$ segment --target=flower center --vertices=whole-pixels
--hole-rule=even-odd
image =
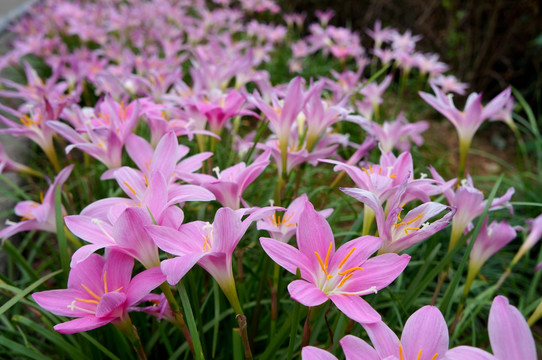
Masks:
[[[399,354],[400,360],[408,360],[406,359],[405,359],[403,354],[403,350],[400,340],[399,343]],[[416,358],[416,360],[420,360],[421,358],[422,353],[422,349],[420,349]],[[431,359],[431,360],[435,360],[438,356],[440,354],[436,353],[435,353]]]
[[[329,260],[332,247],[333,243],[330,242],[326,255],[324,262],[320,255],[317,251],[314,252],[322,271],[323,271],[326,276],[325,280],[319,288],[328,295],[337,289],[343,286],[345,282],[353,276],[355,271],[361,271],[364,269],[360,267],[352,267],[342,271],[338,271],[333,274],[328,271],[329,265]],[[345,256],[340,263],[337,270],[341,270],[344,265],[350,256],[352,255],[356,248],[354,246]],[[342,276],[342,277],[336,286],[336,281],[328,285],[328,281],[332,279],[335,276]],[[372,288],[370,292],[375,291]]]
[[[100,300],[101,300],[101,296],[98,295],[85,285],[81,282],[81,287],[90,295],[90,299],[81,298],[75,297],[71,304],[66,307],[72,311],[76,310],[75,309],[92,314],[95,314],[95,311],[77,306],[76,302],[98,305]],[[110,292],[108,288],[107,277],[107,271],[104,271],[103,275],[104,293],[105,294]],[[112,292],[119,292],[123,288],[122,286],[117,289]]]

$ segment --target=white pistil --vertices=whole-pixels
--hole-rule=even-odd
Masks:
[[[91,222],[97,225],[102,232],[114,243],[116,243],[115,239],[104,229],[102,225],[102,221],[101,220],[96,218],[92,218]]]

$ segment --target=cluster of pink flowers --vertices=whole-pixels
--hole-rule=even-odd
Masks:
[[[410,147],[423,145],[422,133],[430,127],[428,121],[410,122],[403,112],[381,122],[380,108],[394,84],[394,72],[370,82],[367,64],[382,66],[393,63],[407,76],[414,68],[430,83],[436,96],[421,92],[420,96],[457,127],[462,148],[468,147],[479,126],[487,119],[509,121],[512,101],[509,88],[483,107],[481,94],[471,93],[463,111],[457,110],[448,92],[464,95],[466,86],[445,71],[449,68],[434,55],[415,51],[420,36],[375,24],[367,33],[374,41],[373,49],[362,48],[359,33],[329,24],[334,12],[318,12],[318,22],[309,25],[307,38],[295,41],[292,29],[304,27],[304,14],[283,15],[285,24],[263,23],[252,15],[263,12],[278,14],[281,9],[272,0],[240,1],[239,8],[218,0],[209,8],[204,1],[62,1],[46,0],[36,5],[10,29],[16,36],[11,50],[0,59],[3,68],[22,63],[27,84],[1,79],[0,98],[20,100],[16,109],[0,103],[2,132],[35,142],[51,162],[41,172],[14,161],[0,148],[0,170],[54,178],[42,201],[21,201],[13,211],[20,219],[0,231],[2,241],[24,231],[37,230],[57,233],[56,217],[62,217],[67,230],[85,243],[73,248],[67,289],[36,292],[32,297],[42,307],[58,315],[76,318],[54,326],[57,331],[68,334],[94,329],[112,323],[125,330],[130,311],[142,311],[186,327],[170,290],[197,264],[215,279],[237,315],[244,313],[232,265],[234,252],[253,222],[269,235],[252,245],[251,252],[268,257],[290,273],[301,275],[286,286],[291,299],[311,308],[330,301],[350,319],[363,325],[375,348],[350,334],[340,341],[348,359],[535,359],[532,337],[521,314],[502,297],[495,298],[489,318],[489,334],[494,355],[469,347],[448,348],[448,329],[441,313],[430,305],[415,312],[405,324],[401,341],[364,297],[389,286],[419,254],[410,249],[451,225],[450,251],[469,232],[486,207],[513,210],[510,202],[514,187],[488,205],[483,193],[474,186],[472,178],[444,180],[433,167],[419,177]],[[334,171],[351,178],[341,190],[353,206],[363,203],[363,229],[360,236],[339,245],[327,219],[335,210],[315,194],[298,192],[303,173],[312,166],[329,172],[331,163]],[[83,205],[75,214],[55,213],[55,190],[67,190],[74,165],[80,173],[97,174],[111,195]],[[517,226],[486,219],[470,252],[468,287],[488,259],[516,237]],[[274,75],[265,69],[283,46],[291,47],[290,70],[299,74],[317,52],[350,66],[309,81],[298,75],[286,83],[274,84]],[[515,262],[540,239],[542,226],[537,218]],[[26,59],[39,56],[52,71],[45,81]],[[277,177],[276,194],[256,193],[262,178]],[[308,359],[335,358],[319,349],[305,346],[303,356]],[[517,331],[525,336],[503,345],[502,339]],[[342,128],[354,129],[364,142],[356,140]],[[297,247],[288,244],[295,235]],[[68,157],[57,154],[60,146]],[[161,293],[150,293],[160,286]]]

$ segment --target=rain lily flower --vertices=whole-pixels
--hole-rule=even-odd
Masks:
[[[93,253],[102,248],[113,249],[124,253],[138,260],[147,268],[159,266],[160,262],[158,253],[158,249],[155,244],[145,231],[145,226],[153,224],[149,216],[143,209],[137,208],[126,208],[113,225],[100,219],[82,215],[66,216],[65,221],[66,225],[72,233],[90,244],[81,247],[72,255],[71,266],[73,267],[85,260]]]
[[[282,105],[275,93],[271,94],[272,105],[268,104],[257,92],[253,92],[252,96],[248,97],[248,101],[254,104],[264,115],[278,138],[283,161],[283,169],[287,168],[285,167],[291,129],[293,124],[296,120],[304,105],[306,100],[302,90],[302,77],[295,77],[289,84],[284,97]]]
[[[244,202],[242,195],[247,186],[251,184],[265,169],[269,164],[270,150],[263,153],[248,166],[243,162],[237,164],[231,167],[221,170],[217,166],[213,169],[216,173],[216,177],[204,174],[185,174],[184,178],[191,183],[202,187],[208,190],[216,196],[216,200],[220,202],[223,206],[235,209],[240,209],[240,202]]]
[[[434,179],[440,184],[446,186],[443,190],[449,205],[457,208],[452,224],[452,229],[449,247],[450,250],[455,246],[460,237],[475,218],[481,215],[486,205],[487,200],[484,200],[484,196],[482,192],[474,187],[471,176],[467,175],[467,179],[463,180],[455,192],[445,183],[443,178],[438,174],[434,168],[430,167],[430,171]],[[506,208],[513,214],[513,208],[509,202],[515,191],[511,186],[502,197],[494,198],[489,208],[490,211]]]
[[[162,272],[167,276],[167,280],[170,284],[175,285],[197,263],[213,276],[238,314],[243,314],[237,295],[232,267],[232,261],[233,251],[252,222],[273,213],[281,208],[270,207],[254,210],[244,209],[234,210],[227,208],[222,208],[217,211],[212,224],[201,221],[196,221],[184,224],[177,230],[162,226],[145,226],[148,233],[160,249],[177,256],[171,259],[163,260],[161,264]],[[243,215],[249,213],[248,217],[242,220]]]
[[[493,355],[485,351],[469,346],[460,346],[449,350],[446,354],[446,358],[450,360],[534,360],[538,359],[534,338],[528,324],[519,310],[510,304],[507,298],[503,296],[497,296],[494,300],[489,315],[488,326],[489,338],[493,352]]]
[[[455,213],[455,209],[435,202],[427,202],[411,210],[405,215],[401,217],[404,205],[402,200],[407,185],[406,180],[392,200],[388,214],[386,215],[381,203],[375,194],[369,191],[363,189],[349,188],[340,188],[340,190],[349,195],[362,202],[373,210],[376,220],[379,236],[383,242],[378,254],[392,252],[399,253],[433,235],[448,225]],[[451,210],[441,218],[430,223],[429,220],[447,209]]]
[[[460,95],[464,95],[467,87],[468,89],[468,84],[460,82],[455,76],[451,75],[445,76],[447,75],[440,75],[430,80],[430,84],[439,86],[445,94],[452,92],[456,93]]]
[[[482,94],[474,93],[470,94],[463,111],[458,110],[454,104],[451,96],[448,96],[436,86],[431,86],[436,95],[435,96],[422,92],[418,93],[423,99],[444,116],[454,125],[458,133],[460,145],[460,174],[463,171],[467,154],[474,134],[485,120],[493,116],[505,106],[511,95],[511,88],[509,87],[502,92],[493,99],[485,106],[482,105]]]
[[[275,213],[271,216],[262,219],[257,222],[257,230],[267,230],[272,238],[285,243],[288,243],[291,238],[296,232],[299,219],[303,211],[308,198],[306,194],[303,194],[292,201],[282,216]],[[334,209],[326,209],[319,212],[324,218],[330,216]]]
[[[391,122],[384,121],[382,125],[372,122],[368,123],[371,127],[371,131],[379,142],[380,145],[383,152],[390,152],[395,148],[402,152],[406,152],[410,150],[410,142],[412,142],[419,146],[423,145],[423,140],[421,133],[427,130],[429,126],[429,123],[425,121],[421,121],[414,123],[409,123],[402,113],[400,113],[395,121]]]
[[[0,175],[4,172],[9,172],[26,173],[32,175],[42,177],[40,176],[44,176],[39,172],[27,166],[17,162],[8,157],[7,153],[5,152],[4,148],[0,142]]]
[[[362,324],[372,342],[374,350],[363,340],[351,335],[348,335],[339,340],[347,360],[382,360],[386,359],[425,360],[442,360],[446,359],[449,343],[448,327],[444,318],[438,308],[433,306],[424,306],[409,317],[404,326],[400,341],[396,334],[382,321],[371,324]]]
[[[0,239],[4,240],[22,231],[39,230],[55,233],[57,232],[56,224],[55,203],[55,191],[58,186],[62,186],[69,176],[75,165],[70,165],[62,170],[56,177],[53,183],[49,188],[42,199],[41,203],[28,200],[17,203],[14,210],[16,215],[21,217],[21,221],[17,223],[8,222],[8,226],[0,231]],[[62,216],[66,215],[66,210],[62,207]]]
[[[95,254],[91,255],[84,261],[72,268],[69,275],[67,289],[46,291],[35,293],[31,296],[40,306],[57,315],[78,318],[55,326],[55,330],[64,334],[71,334],[91,330],[105,325],[112,322],[118,326],[129,319],[128,308],[136,304],[151,291],[162,283],[166,279],[158,267],[146,270],[131,278],[134,263],[132,257],[113,250],[104,258]]]
[[[530,228],[529,233],[525,241],[522,245],[513,259],[512,264],[517,263],[525,254],[528,251],[542,238],[542,214],[537,217],[533,219],[528,219],[527,222]],[[538,270],[542,264],[542,263],[537,266]]]
[[[488,218],[486,217],[470,253],[469,266],[465,287],[465,293],[468,293],[471,285],[474,279],[479,272],[484,263],[492,256],[517,237],[516,234],[517,227],[510,226],[506,221],[500,222],[493,221],[488,227]]]
[[[410,256],[406,255],[387,254],[368,259],[382,244],[382,239],[370,236],[366,236],[351,240],[336,250],[333,234],[329,225],[321,214],[317,213],[310,202],[306,202],[298,223],[297,232],[297,239],[298,249],[285,243],[269,238],[260,238],[261,245],[267,254],[278,264],[294,275],[300,268],[302,280],[295,280],[288,285],[288,290],[292,298],[306,306],[316,306],[330,300],[348,317],[361,323],[372,323],[380,320],[380,315],[364,300],[360,296],[375,293],[382,288],[387,286],[400,275],[410,260]]]

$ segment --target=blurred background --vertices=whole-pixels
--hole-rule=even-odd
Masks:
[[[283,0],[278,1],[285,12],[306,12],[309,23],[315,20],[312,16],[315,10],[332,9],[337,13],[330,23],[336,25],[347,25],[361,34],[366,46],[372,46],[369,36],[363,36],[366,28],[373,27],[375,21],[380,19],[384,26],[391,26],[403,31],[410,29],[413,33],[422,35],[423,39],[418,43],[417,48],[430,52],[438,53],[443,61],[452,67],[451,72],[460,79],[470,84],[469,91],[484,92],[484,98],[491,98],[510,84],[520,90],[537,113],[541,112],[542,94],[542,2],[535,0],[490,0],[464,1],[442,0],[412,0],[404,1],[382,0]]]

